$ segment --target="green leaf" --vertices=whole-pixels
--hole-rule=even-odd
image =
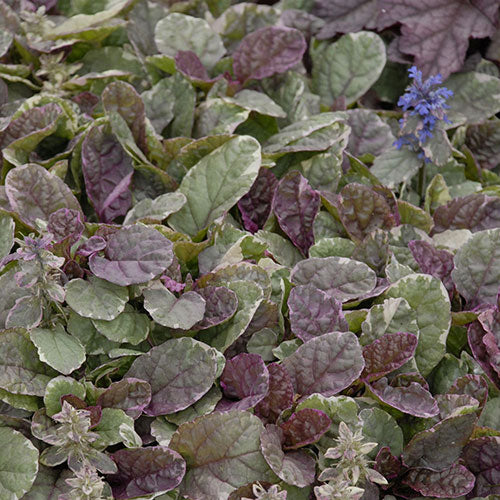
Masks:
[[[206,305],[205,299],[195,292],[191,291],[184,293],[178,298],[163,285],[159,284],[144,290],[144,307],[151,315],[156,322],[160,324],[171,328],[187,330],[203,319]]]
[[[312,257],[317,257],[321,258],[334,256],[350,258],[355,250],[355,243],[347,238],[336,237],[334,238],[319,238],[314,245],[310,249],[308,254]]]
[[[91,275],[87,281],[79,278],[74,279],[68,282],[66,286],[66,301],[71,308],[81,316],[93,319],[100,319],[110,321],[114,319],[123,311],[128,300],[128,292],[127,288],[119,286]]]
[[[477,232],[468,239],[458,251],[454,259],[455,267],[452,273],[453,280],[459,292],[471,306],[482,304],[496,305],[497,301],[498,285],[500,281],[500,229],[491,229]]]
[[[0,213],[0,259],[8,255],[14,243],[14,236],[15,224],[13,219],[9,215]]]
[[[176,192],[171,193],[166,193],[154,199],[146,198],[138,202],[127,214],[123,223],[123,225],[131,224],[137,221],[146,219],[148,222],[152,220],[157,222],[161,222],[170,215],[178,211],[186,202],[186,198],[182,193]]]
[[[398,186],[401,182],[408,182],[416,174],[424,162],[418,158],[417,154],[408,148],[394,149],[396,148],[390,148],[375,158],[373,165],[370,170],[372,174],[378,178],[381,183],[391,188]]]
[[[144,314],[138,313],[131,305],[126,304],[123,312],[119,314],[116,318],[110,321],[92,319],[93,324],[99,333],[103,335],[108,339],[114,342],[122,343],[127,342],[133,345],[136,345],[145,340],[149,333],[150,327],[150,319]]]
[[[54,377],[57,376],[57,372],[39,360],[36,347],[31,343],[28,333],[22,329],[3,330],[0,334],[0,387],[12,393],[27,395],[44,396],[47,383]]]
[[[0,498],[7,500],[15,500],[20,499],[23,495],[29,491],[37,475],[38,469],[38,459],[39,453],[31,441],[15,430],[8,427],[0,427]]]
[[[211,134],[232,134],[238,126],[248,118],[250,111],[238,105],[219,98],[211,98],[201,103],[197,109],[197,117],[193,133],[194,138],[201,138]]]
[[[487,401],[482,412],[477,425],[482,426],[489,427],[498,431],[500,431],[500,397],[496,397]]]
[[[210,500],[227,500],[229,495],[233,490],[250,482],[272,480],[273,476],[260,451],[260,434],[265,429],[259,418],[245,411],[230,411],[222,413],[216,412],[181,425],[170,441],[170,448],[180,453],[189,465],[188,470],[181,486],[181,492],[189,497]]]
[[[454,128],[461,124],[470,123],[480,123],[500,111],[500,79],[483,73],[472,72],[452,74],[445,82],[445,87],[453,91],[453,95],[447,102],[450,108],[447,112],[448,119],[453,123],[448,128]]]
[[[374,408],[364,409],[359,413],[359,417],[363,423],[362,432],[368,442],[373,442],[378,443],[378,446],[369,452],[368,457],[374,459],[381,447],[388,446],[393,455],[398,456],[403,452],[403,433],[396,421],[390,414],[376,407]]]
[[[185,176],[178,190],[187,197],[187,204],[178,212],[169,217],[168,223],[175,229],[191,236],[195,236],[217,218],[231,208],[243,195],[247,193],[257,177],[260,166],[260,145],[256,140],[248,136],[239,136],[230,140],[200,160]]]
[[[44,399],[44,403],[47,415],[51,416],[61,411],[62,407],[61,401],[61,397],[70,394],[74,395],[83,400],[85,399],[86,393],[85,386],[71,377],[59,376],[54,378],[47,384]]]
[[[391,286],[383,296],[387,298],[404,298],[415,312],[418,329],[418,344],[415,356],[416,363],[422,375],[427,376],[443,357],[446,350],[446,339],[451,323],[451,313],[449,296],[444,286],[440,280],[429,275],[417,274],[412,274],[402,278]]]
[[[0,400],[1,400],[15,408],[22,409],[28,411],[33,412],[37,410],[41,407],[41,401],[39,397],[26,395],[14,394],[4,390],[5,389],[0,389]]]
[[[223,100],[237,105],[249,111],[253,111],[261,114],[279,118],[283,118],[287,116],[284,110],[267,95],[263,93],[248,89],[243,89],[232,97],[223,97]]]
[[[236,281],[229,284],[228,288],[235,292],[238,298],[238,307],[234,316],[228,321],[221,325],[215,326],[204,331],[200,336],[202,335],[203,341],[223,352],[243,334],[252,319],[262,300],[262,288],[255,283],[250,281]]]
[[[113,408],[103,408],[101,420],[96,427],[91,430],[99,435],[98,439],[93,444],[94,447],[102,450],[112,445],[123,442],[123,438],[120,432],[120,427],[123,423],[134,429],[134,420],[123,411],[124,410]]]
[[[379,36],[372,32],[361,31],[356,33],[350,33],[343,36],[336,42],[325,48],[315,49],[312,54],[313,64],[313,88],[321,97],[323,105],[330,107],[338,97],[345,96],[347,105],[351,104],[364,95],[377,80],[381,74],[386,62],[386,54],[384,42]]]
[[[32,341],[37,347],[40,360],[46,363],[59,372],[68,375],[83,364],[86,358],[85,350],[82,344],[74,337],[68,334],[61,325],[56,325],[53,329],[43,328],[36,328],[30,331],[30,337]]]
[[[186,51],[191,51],[195,53],[206,67],[211,68],[225,54],[225,49],[220,37],[204,19],[193,17],[178,13],[171,13],[156,24],[155,31],[155,41],[158,48],[161,53],[174,57],[179,50]]]

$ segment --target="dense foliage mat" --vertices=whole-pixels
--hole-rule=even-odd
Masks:
[[[240,500],[500,498],[500,61],[499,5],[497,0],[282,0],[271,5],[227,0],[0,0],[0,499],[55,500],[145,499]]]

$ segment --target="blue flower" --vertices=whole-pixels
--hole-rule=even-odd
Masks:
[[[408,116],[412,116],[417,118],[417,124],[413,130],[406,131],[393,143],[399,150],[404,144],[421,153],[418,155],[427,161],[431,161],[426,156],[422,148],[428,139],[432,138],[432,133],[436,125],[440,121],[450,124],[445,110],[450,108],[445,101],[454,94],[452,91],[444,87],[438,87],[442,82],[442,78],[440,74],[430,77],[424,81],[422,79],[422,72],[417,70],[416,66],[412,66],[409,70],[409,75],[413,80],[412,84],[408,86],[405,93],[399,99],[397,104],[405,111],[406,117],[400,120],[400,127],[402,130],[406,128]],[[412,123],[416,123],[413,119]]]

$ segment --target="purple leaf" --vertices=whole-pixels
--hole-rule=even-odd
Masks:
[[[47,229],[54,237],[54,242],[60,243],[67,238],[70,244],[76,243],[85,229],[82,219],[82,214],[77,210],[65,208],[61,208],[49,215]]]
[[[397,218],[394,211],[383,193],[378,193],[375,189],[365,185],[354,183],[350,183],[342,189],[338,198],[337,206],[340,219],[350,237],[355,241],[359,242],[363,240],[368,234],[377,229],[381,229],[388,230],[397,225]]]
[[[296,449],[316,442],[320,439],[322,435],[326,433],[330,427],[331,421],[327,414],[320,410],[309,408],[304,408],[293,413],[289,419],[280,425],[284,436],[284,449]]]
[[[455,0],[408,0],[404,2],[397,0],[381,0],[378,5],[380,9],[385,9],[395,21],[399,21],[402,25],[401,31],[402,36],[399,42],[399,49],[406,54],[411,54],[415,56],[414,62],[426,77],[440,73],[445,80],[451,73],[461,69],[467,50],[469,37],[482,38],[490,36],[495,32],[496,16],[499,6],[497,0],[477,0],[465,3]]]
[[[89,259],[89,266],[94,275],[121,286],[125,286],[147,282],[164,271],[171,263],[173,259],[173,243],[155,229],[141,225],[125,226],[109,236],[104,258],[94,254]]]
[[[307,46],[306,42],[300,31],[292,28],[270,26],[256,30],[244,37],[233,55],[233,64],[234,72],[238,80],[243,83],[249,79],[262,79],[278,73],[282,73],[291,68],[300,62]]]
[[[104,408],[116,408],[124,410],[126,414],[135,419],[141,415],[144,409],[151,402],[151,387],[149,383],[142,380],[131,378],[123,378],[122,380],[112,383],[98,398],[96,404]]]
[[[114,81],[107,86],[102,93],[101,97],[104,109],[108,113],[113,111],[118,112],[125,121],[130,129],[137,144],[143,152],[147,151],[146,141],[145,112],[144,104],[141,98],[133,86],[128,83],[121,81]]]
[[[303,488],[313,483],[315,479],[315,459],[303,451],[283,452],[282,447],[283,433],[281,429],[274,425],[268,425],[265,430],[261,433],[260,439],[262,454],[273,471],[277,476],[288,484]]]
[[[468,335],[468,343],[471,349],[474,358],[494,385],[500,389],[500,377],[498,373],[494,368],[488,351],[483,341],[483,339],[487,333],[482,326],[480,322],[477,320],[469,324],[467,333]]]
[[[272,363],[267,366],[269,374],[269,390],[267,394],[255,407],[255,414],[266,422],[275,422],[283,410],[292,406],[294,394],[292,382],[290,377],[286,369],[283,365],[276,363]]]
[[[474,488],[475,477],[469,470],[462,465],[454,464],[449,468],[438,472],[427,469],[411,469],[401,482],[405,484],[425,496],[441,498],[455,498],[469,493]]]
[[[364,362],[360,345],[356,336],[350,332],[333,332],[313,339],[302,345],[290,356],[282,362],[290,375],[295,391],[303,397],[314,393],[319,393],[326,397],[335,395],[346,388],[358,378],[364,367]]]
[[[107,244],[106,240],[100,236],[96,236],[94,235],[80,245],[78,247],[76,252],[78,256],[79,255],[86,257],[90,256],[100,251],[105,249]]]
[[[441,471],[445,470],[455,463],[461,453],[463,448],[468,441],[474,428],[477,418],[475,414],[471,413],[448,418],[438,423],[428,430],[422,431],[416,434],[407,445],[402,456],[404,464],[409,467],[414,467],[431,469],[437,471]]]
[[[439,233],[449,229],[468,229],[473,232],[500,227],[500,198],[488,196],[483,194],[472,194],[467,196],[455,198],[444,205],[439,206],[435,211],[433,215],[434,223],[433,233]]]
[[[312,286],[303,285],[292,288],[288,300],[288,304],[291,328],[292,332],[304,342],[330,332],[336,331],[343,332],[349,330],[347,322],[342,311],[342,306],[340,302],[333,297],[322,291]]]
[[[237,295],[233,291],[226,287],[210,286],[206,286],[208,287],[196,289],[196,292],[205,300],[206,305],[204,318],[192,327],[193,330],[203,330],[223,323],[235,315],[238,305],[238,300]]]
[[[163,415],[176,412],[185,409],[197,401],[210,389],[216,378],[218,370],[218,352],[205,344],[188,337],[177,339],[171,339],[153,348],[147,353],[136,358],[125,376],[144,380],[150,384],[152,392],[151,400],[148,406],[144,408],[144,413],[151,416]]]
[[[69,187],[58,177],[41,166],[34,164],[26,164],[21,167],[17,167],[9,171],[5,180],[5,191],[12,209],[19,214],[22,221],[33,226],[37,217],[47,222],[51,214],[62,208],[71,209],[81,213],[80,205]]]
[[[131,207],[132,199],[130,184],[134,170],[132,166],[132,161],[114,135],[106,132],[106,126],[94,126],[84,139],[82,146],[82,170],[88,198],[92,203],[100,221],[105,222],[111,222],[117,217],[125,215]]]
[[[238,207],[241,213],[245,229],[252,233],[256,232],[263,227],[268,218],[271,211],[273,198],[278,182],[274,174],[267,168],[261,168],[257,177],[248,193],[241,198],[238,203]]]
[[[465,143],[469,148],[480,167],[490,170],[496,167],[498,163],[498,156],[500,153],[500,124],[496,121],[489,120],[482,123],[467,126]]]
[[[389,480],[396,478],[401,472],[402,466],[400,459],[393,455],[392,454],[388,446],[383,446],[379,451],[376,457],[375,462],[375,469],[383,475]]]
[[[488,398],[488,385],[486,381],[482,376],[473,374],[468,374],[461,377],[457,378],[448,391],[448,394],[457,395],[467,395],[479,401],[481,409],[485,405]]]
[[[216,411],[242,410],[246,410],[253,407],[265,397],[269,389],[269,373],[260,355],[255,354],[242,353],[227,361],[223,372],[220,379],[220,383],[223,390],[224,398],[217,404]]]
[[[361,378],[369,382],[381,377],[393,371],[402,366],[413,357],[418,343],[418,339],[416,335],[409,333],[388,333],[363,348],[363,356],[365,360],[365,367],[362,373]]]
[[[210,78],[205,67],[197,55],[193,51],[187,50],[189,51],[178,51],[174,58],[177,70],[191,79],[199,80],[205,82],[209,82]]]
[[[331,38],[338,33],[358,32],[364,28],[380,30],[393,23],[388,16],[379,6],[377,0],[350,0],[348,3],[343,0],[316,0],[311,13],[326,21],[325,25],[317,36],[320,39],[324,39]]]
[[[292,171],[285,175],[280,181],[276,190],[273,201],[273,210],[277,217],[280,226],[303,255],[307,256],[309,249],[314,243],[313,223],[320,207],[320,197],[317,191],[311,188],[307,180],[297,171]]]
[[[154,446],[145,448],[125,449],[115,452],[112,457],[118,468],[118,472],[112,475],[108,475],[107,480],[111,483],[114,499],[126,499],[140,497],[154,493],[170,491],[179,485],[186,471],[186,463],[179,453],[162,446]]]
[[[454,268],[454,255],[446,250],[438,250],[431,244],[423,240],[412,240],[407,244],[415,260],[423,273],[431,275],[441,280],[451,296],[455,287],[451,276],[451,272]]]
[[[94,109],[99,103],[99,97],[91,92],[87,91],[83,91],[70,99],[77,104],[81,112],[91,117],[93,113]]]
[[[418,383],[412,382],[406,387],[397,387],[388,384],[387,378],[384,377],[367,385],[372,392],[384,403],[405,413],[424,418],[429,418],[439,414],[439,409],[437,403],[430,393]]]
[[[491,366],[500,377],[500,312],[497,306],[488,308],[479,315],[478,319],[482,326],[486,332],[482,339],[482,341],[486,349],[487,354]]]

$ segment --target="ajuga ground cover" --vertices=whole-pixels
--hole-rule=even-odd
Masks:
[[[500,499],[500,40],[498,0],[282,0],[271,5],[227,0],[0,0],[0,500],[61,500],[159,499],[164,500],[301,500]]]

